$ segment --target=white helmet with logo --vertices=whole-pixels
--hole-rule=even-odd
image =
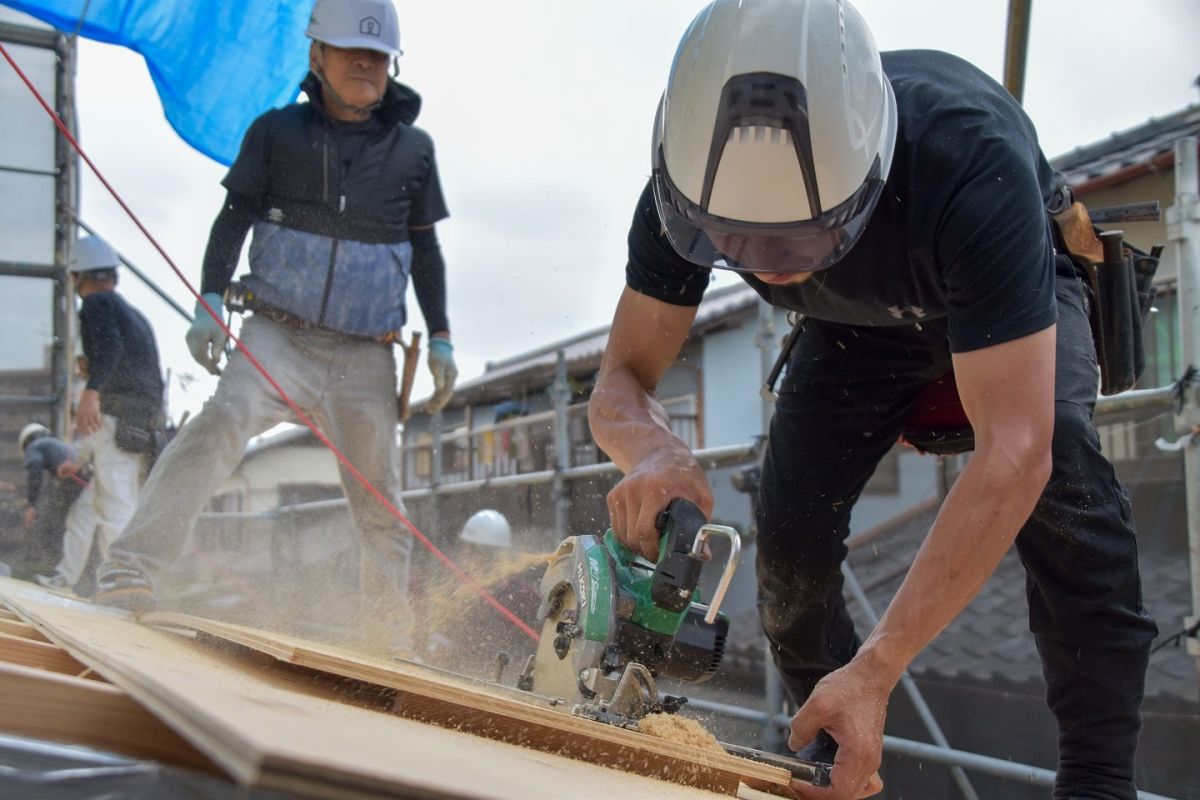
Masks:
[[[76,242],[68,271],[75,274],[107,270],[116,270],[120,263],[120,258],[116,250],[106,241],[100,237],[88,235],[83,237]]]
[[[45,426],[39,423],[30,423],[23,427],[18,436],[18,445],[19,451],[23,453],[26,447],[33,439],[51,435],[51,431]]]
[[[860,14],[845,0],[715,0],[695,18],[679,45],[655,122],[653,140],[653,182],[658,210],[670,243],[683,257],[703,266],[755,272],[799,272],[826,269],[848,252],[864,229],[888,175],[896,136],[896,104],[873,38]]]
[[[348,49],[360,48],[386,53],[392,56],[402,55],[398,17],[391,0],[317,0],[312,12],[306,34],[311,39],[337,48]]]
[[[462,542],[472,544],[496,547],[510,547],[512,543],[512,532],[511,527],[505,516],[498,511],[491,509],[485,509],[477,512],[467,520],[459,537]]]

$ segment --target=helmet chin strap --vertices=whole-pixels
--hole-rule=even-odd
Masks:
[[[382,104],[382,97],[374,103],[364,106],[360,106],[350,103],[340,96],[328,81],[319,65],[313,63],[312,70],[323,87],[323,99],[331,98],[335,104],[344,109],[350,110],[356,115],[366,118]]]

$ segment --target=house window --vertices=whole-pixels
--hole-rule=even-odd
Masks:
[[[344,494],[340,485],[319,483],[301,483],[283,483],[278,486],[279,500],[279,507],[297,505],[304,503],[343,498]]]
[[[241,491],[234,491],[214,496],[210,500],[207,507],[207,511],[217,513],[234,513],[243,511],[243,497]]]

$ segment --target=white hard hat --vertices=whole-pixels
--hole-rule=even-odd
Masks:
[[[398,17],[391,0],[317,0],[312,12],[306,34],[314,40],[334,47],[346,49],[362,48],[398,56],[402,55]]]
[[[20,452],[24,452],[25,448],[33,438],[43,436],[51,435],[51,431],[45,426],[39,423],[30,423],[23,427],[18,436],[18,448]]]
[[[70,273],[82,273],[100,270],[114,270],[120,265],[120,259],[115,249],[106,241],[98,237],[89,235],[82,238],[76,242],[72,258],[68,268]]]
[[[509,523],[503,514],[493,509],[485,509],[477,512],[470,517],[465,524],[459,538],[464,543],[496,547],[510,547],[512,543],[512,531]]]
[[[820,270],[837,262],[860,237],[888,176],[896,137],[896,104],[873,38],[860,14],[845,0],[716,0],[699,13],[681,40],[655,120],[652,159],[656,204],[670,243],[680,255],[702,266],[757,272],[795,272]]]

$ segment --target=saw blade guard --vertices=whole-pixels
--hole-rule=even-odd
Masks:
[[[541,582],[542,602],[537,613],[543,625],[532,673],[532,687],[534,691],[571,700],[590,693],[579,677],[587,669],[600,663],[612,632],[616,627],[617,590],[607,552],[600,538],[592,535],[567,537],[559,547]]]

